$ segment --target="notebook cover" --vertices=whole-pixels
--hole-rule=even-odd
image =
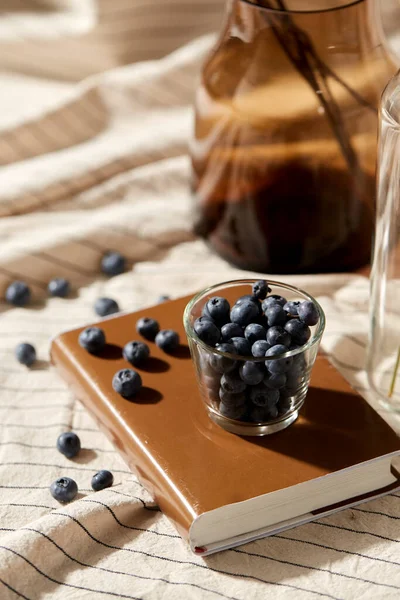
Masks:
[[[183,311],[189,297],[164,303],[132,313],[114,316],[95,323],[104,329],[108,344],[99,356],[90,355],[78,345],[78,336],[84,327],[60,334],[52,342],[51,359],[61,376],[85,406],[166,515],[172,520],[181,535],[186,539],[193,520],[202,513],[228,504],[242,501],[303,482],[400,450],[400,441],[396,434],[323,356],[317,357],[307,398],[297,421],[285,430],[266,437],[241,437],[225,431],[211,421],[200,398],[183,326]],[[137,369],[141,374],[144,387],[134,401],[126,400],[113,391],[111,383],[115,371],[128,367],[122,356],[122,348],[128,341],[140,338],[135,329],[136,320],[146,315],[158,320],[162,328],[172,328],[179,332],[182,344],[178,352],[169,357],[150,341],[151,357],[145,367]]]

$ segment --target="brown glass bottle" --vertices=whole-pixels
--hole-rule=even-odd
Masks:
[[[196,98],[195,134],[191,146],[196,214],[196,232],[206,238],[218,253],[239,267],[271,273],[326,272],[351,270],[368,263],[374,220],[377,107],[385,84],[397,69],[382,45],[375,2],[368,0],[349,1],[339,0],[234,0],[229,2],[222,34],[204,66]]]

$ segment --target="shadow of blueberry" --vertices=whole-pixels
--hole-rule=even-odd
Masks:
[[[165,361],[156,357],[149,356],[144,363],[139,366],[142,371],[153,373],[159,373],[169,371],[170,365]]]
[[[163,395],[156,389],[145,386],[143,386],[137,394],[137,395],[130,399],[127,400],[137,404],[154,404],[158,402],[163,399]]]
[[[180,359],[190,359],[191,357],[189,347],[185,345],[181,344],[180,344],[177,349],[170,353],[173,357]]]
[[[109,360],[117,360],[122,358],[122,347],[119,346],[114,344],[106,343],[103,350],[98,354],[97,355],[98,358]]]

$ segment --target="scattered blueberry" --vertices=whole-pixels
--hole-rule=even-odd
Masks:
[[[213,321],[219,325],[226,324],[229,320],[230,309],[230,305],[228,301],[222,297],[216,296],[209,299],[206,305],[206,316],[209,315]]]
[[[29,302],[31,295],[30,289],[27,284],[21,281],[15,281],[9,285],[6,290],[5,297],[6,301],[10,304],[21,307],[26,305]]]
[[[244,333],[245,337],[249,342],[252,346],[257,340],[265,340],[267,333],[265,329],[262,325],[255,323],[251,323],[246,326]]]
[[[221,401],[219,407],[219,411],[222,416],[235,420],[240,420],[244,417],[246,410],[244,405],[231,405]]]
[[[60,434],[57,440],[57,447],[58,451],[68,458],[72,458],[76,456],[79,452],[81,448],[80,440],[77,434],[73,432],[67,432]]]
[[[282,306],[278,304],[273,304],[269,306],[265,312],[265,316],[269,327],[275,326],[279,325],[282,326],[286,323],[287,319],[287,315]]]
[[[233,307],[230,314],[231,321],[238,324],[243,327],[245,327],[257,319],[259,315],[259,306],[252,301],[248,300],[239,305],[235,304]]]
[[[260,384],[264,377],[264,372],[261,364],[253,362],[247,361],[240,366],[239,371],[241,379],[248,385],[255,385]]]
[[[96,300],[94,305],[94,309],[97,315],[103,317],[119,312],[119,307],[117,302],[113,299],[105,297],[101,297]]]
[[[266,352],[271,346],[266,340],[258,340],[252,345],[251,350],[251,354],[256,358],[260,358],[265,356]]]
[[[297,319],[293,319],[288,321],[285,325],[285,329],[290,335],[294,344],[301,346],[305,344],[309,339],[311,335],[311,330],[306,324],[301,321]]]
[[[168,295],[160,295],[157,302],[160,304],[166,302],[170,300],[170,296]]]
[[[313,302],[309,301],[304,301],[299,304],[298,310],[298,315],[301,321],[308,326],[312,326],[318,324],[319,316],[318,311],[316,307]]]
[[[51,484],[50,488],[50,492],[53,497],[60,502],[65,503],[69,502],[73,500],[77,494],[78,490],[78,486],[74,480],[68,477],[61,477],[56,480]]]
[[[235,353],[242,356],[251,356],[251,345],[248,340],[243,337],[232,337],[229,343],[233,345],[235,349]]]
[[[287,380],[287,376],[283,373],[268,373],[264,378],[263,382],[266,387],[273,389],[278,389],[276,390],[283,388],[286,384]]]
[[[239,325],[235,323],[228,323],[224,325],[223,325],[221,329],[221,338],[222,342],[226,342],[230,341],[231,338],[236,337],[244,337],[244,335],[243,328]]]
[[[51,296],[56,297],[64,297],[68,296],[70,289],[70,285],[69,281],[63,278],[53,278],[48,285],[48,292]]]
[[[138,366],[146,361],[150,355],[150,350],[147,344],[143,342],[137,341],[130,341],[124,346],[122,354],[124,359],[133,365]]]
[[[228,357],[227,357],[212,353],[209,358],[209,362],[212,368],[217,372],[221,374],[231,372],[236,366],[236,361]],[[235,354],[235,349],[233,345],[228,343],[222,343],[215,346],[216,350],[227,353],[231,354]]]
[[[113,276],[118,275],[124,272],[126,265],[126,261],[124,257],[120,253],[116,251],[110,251],[105,254],[102,259],[101,264],[101,268],[102,272],[108,275]]]
[[[146,339],[153,342],[160,329],[159,324],[155,319],[147,317],[143,317],[138,320],[136,324],[136,331]]]
[[[300,304],[300,301],[288,301],[283,307],[285,311],[286,312],[292,316],[297,316],[298,314],[298,308]]]
[[[293,361],[292,357],[285,357],[281,359],[269,360],[265,360],[265,365],[270,373],[285,373],[289,370],[291,366]],[[270,348],[266,353],[266,358],[278,356],[284,353],[288,352],[288,348],[283,345],[275,345]]]
[[[35,362],[36,358],[36,351],[33,345],[26,343],[20,343],[15,350],[15,355],[18,362],[26,366],[31,366]]]
[[[81,347],[82,347],[90,353],[93,354],[99,353],[104,347],[106,343],[106,338],[103,330],[99,328],[95,327],[89,327],[82,331],[79,336],[79,343]]]
[[[174,351],[179,347],[180,341],[178,333],[170,329],[162,330],[156,335],[155,340],[156,345],[166,353],[170,353]]]
[[[279,399],[279,390],[271,388],[267,388],[263,383],[253,386],[250,392],[250,398],[253,404],[264,407],[270,407],[276,405]]]
[[[245,391],[246,387],[246,383],[241,379],[237,371],[232,371],[234,372],[225,373],[222,375],[220,383],[222,389],[227,392],[233,394],[239,394]]]
[[[193,327],[195,332],[200,339],[205,343],[210,346],[214,346],[219,342],[220,338],[220,331],[213,321],[209,317],[205,316],[200,316],[194,323]]]
[[[101,470],[95,474],[92,478],[91,482],[91,486],[94,491],[99,491],[112,486],[114,479],[113,475],[110,471],[106,470]]]
[[[131,369],[122,369],[115,374],[112,381],[112,386],[115,391],[125,398],[131,398],[136,395],[142,386],[142,380],[140,375],[135,371]]]
[[[279,326],[273,326],[268,329],[266,338],[268,343],[272,346],[280,344],[289,347],[291,343],[291,336],[283,327]]]
[[[264,300],[269,292],[271,291],[267,283],[267,281],[263,280],[259,280],[252,285],[252,289],[253,295],[256,298],[260,300]]]

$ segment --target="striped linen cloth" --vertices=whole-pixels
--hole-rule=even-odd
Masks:
[[[101,295],[115,297],[125,311],[153,304],[161,293],[177,297],[216,282],[246,275],[225,263],[191,234],[192,205],[188,189],[189,165],[186,148],[191,129],[193,92],[200,66],[214,39],[208,32],[218,27],[222,2],[187,0],[0,1],[0,60],[1,64],[0,133],[0,298],[10,280],[23,279],[31,285],[34,302],[23,310],[0,303],[0,599],[8,600],[120,598],[139,599],[309,599],[398,598],[400,594],[400,498],[396,494],[274,536],[203,559],[193,556],[83,408],[49,366],[49,339],[58,332],[94,320],[93,301]],[[322,345],[332,361],[356,388],[368,398],[364,361],[368,326],[368,280],[355,274],[284,278],[316,295],[326,311],[328,324]],[[49,484],[62,474],[76,479],[80,492],[75,502],[61,507],[49,494]],[[123,275],[107,280],[99,274],[99,261],[107,249],[119,250],[128,258],[129,268]],[[58,434],[71,429],[79,434],[84,450],[71,462],[54,449]],[[21,340],[35,344],[40,359],[30,371],[17,364],[12,351]],[[75,290],[69,299],[47,298],[46,285],[53,276],[69,278]],[[103,467],[114,471],[114,487],[94,494],[89,486],[92,474]],[[400,432],[400,422],[381,410],[381,414]]]

